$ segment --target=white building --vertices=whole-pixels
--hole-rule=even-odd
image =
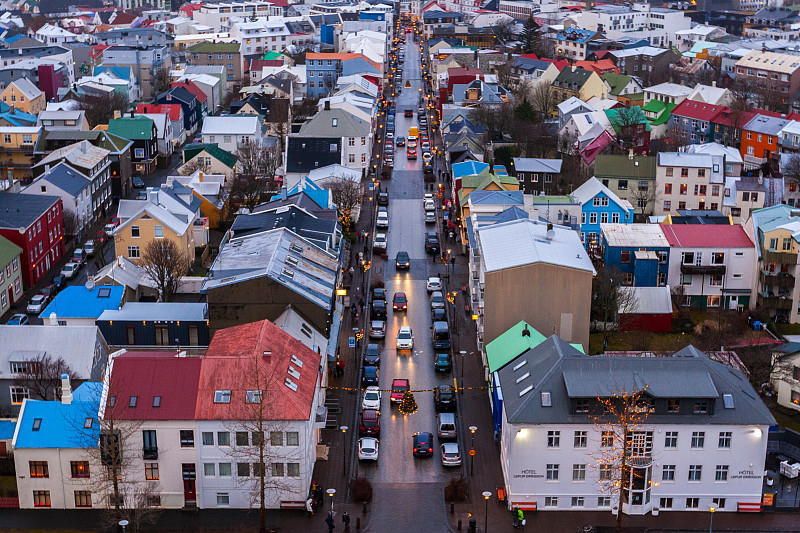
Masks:
[[[284,50],[291,42],[291,33],[283,20],[267,20],[263,18],[254,22],[248,21],[238,22],[232,25],[230,31],[231,37],[242,43],[241,50],[242,55],[249,55],[261,53],[272,50]]]
[[[256,0],[248,0],[217,3],[204,3],[199,10],[195,10],[192,14],[193,20],[203,25],[213,28],[215,32],[228,32],[234,23],[247,19],[255,13],[257,17],[283,16],[283,11],[281,7],[269,2]]]
[[[78,36],[58,26],[47,23],[37,30],[34,35],[34,38],[48,45],[59,45],[68,42],[72,42],[78,40]]]
[[[501,459],[509,506],[530,510],[609,510],[620,505],[612,483],[621,481],[624,498],[621,512],[639,515],[671,510],[707,512],[712,507],[719,511],[760,508],[768,429],[775,421],[741,372],[713,361],[691,346],[669,357],[622,357],[586,356],[555,335],[511,360],[490,377],[501,393],[495,401],[499,410]],[[621,407],[620,394],[642,395],[638,403],[639,422],[629,426],[628,468],[622,476],[621,425],[612,423],[613,416],[604,415],[607,405]]]
[[[240,144],[259,141],[261,134],[261,125],[258,117],[243,115],[231,115],[217,117],[209,116],[204,119],[202,130],[202,143],[216,143],[222,149],[232,153],[236,153]]]
[[[691,94],[695,90],[693,88],[669,82],[666,82],[650,87],[644,89],[644,105],[655,99],[665,103],[678,105]]]
[[[657,155],[656,180],[657,199],[653,213],[657,216],[673,213],[677,210],[694,209],[705,209],[718,210],[722,208],[725,182],[725,155],[702,153],[662,152]]]
[[[652,7],[646,3],[637,3],[630,6],[600,5],[596,6],[590,11],[585,11],[568,17],[567,21],[573,21],[578,28],[601,32],[608,38],[613,39],[624,37],[639,37],[648,39],[652,46],[670,47],[676,42],[676,35],[678,31],[691,28],[692,20],[681,11]]]

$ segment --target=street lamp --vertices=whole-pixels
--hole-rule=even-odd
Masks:
[[[473,475],[474,471],[474,444],[475,432],[479,429],[475,426],[470,426],[469,428],[471,435],[470,457],[471,457],[470,475]]]
[[[123,519],[118,522],[118,525],[122,527],[122,529],[123,533],[125,533],[126,529],[126,528],[129,524],[129,521]]]
[[[460,366],[461,366],[461,370],[460,389],[462,395],[463,395],[464,387],[464,371],[465,357],[467,353],[464,349],[459,352],[460,353],[462,362]]]
[[[343,438],[343,475],[346,475],[346,433],[349,428],[345,425],[339,427],[342,432]]]
[[[713,518],[715,510],[715,507],[711,506],[709,510],[710,510],[710,520],[709,533],[712,533],[713,529]]]
[[[482,494],[485,500],[485,518],[484,533],[488,532],[488,505],[489,497],[490,499],[492,493],[489,491],[484,491]]]

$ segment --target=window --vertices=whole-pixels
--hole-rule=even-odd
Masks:
[[[238,431],[240,432],[236,432],[236,445],[239,446],[245,446],[249,445],[249,436],[248,432],[244,432]]]
[[[251,433],[252,445],[255,446],[260,446],[263,440],[263,433],[254,431]]]
[[[286,432],[286,445],[289,446],[299,446],[299,432]]]
[[[134,395],[133,395],[129,397],[129,408],[136,408],[138,403],[138,396]]]
[[[547,464],[546,469],[546,479],[548,480],[557,481],[559,473],[559,464]]]
[[[300,475],[300,467],[299,463],[287,463],[287,476],[292,477],[299,477]]]
[[[601,447],[612,447],[614,442],[614,435],[612,431],[603,431],[601,434]]]
[[[180,437],[181,447],[194,447],[194,434],[193,430],[180,430]]]
[[[792,250],[791,249],[791,238],[784,238],[783,241],[783,250],[786,251]]]
[[[688,477],[688,481],[693,482],[697,482],[701,481],[702,465],[690,465]]]
[[[216,390],[214,397],[214,403],[230,403],[231,395],[231,390]]]
[[[33,493],[33,501],[35,507],[51,507],[50,496],[50,491],[44,490],[34,490]]]
[[[138,225],[132,225],[131,228],[131,237],[134,238],[139,238],[140,236],[140,229]]]
[[[139,258],[140,256],[140,250],[139,246],[128,246],[127,251],[128,249],[128,257],[131,258]]]
[[[729,465],[716,465],[715,478],[715,482],[727,482],[728,478]]]
[[[664,193],[667,194],[672,194],[672,184],[670,183],[666,183]]]
[[[606,464],[602,464],[599,468],[599,480],[603,481],[604,480],[608,480],[612,479],[613,471],[614,473],[613,465]]]
[[[90,477],[89,470],[89,465],[88,461],[70,461],[71,477],[74,478],[86,478]]]
[[[202,441],[203,445],[213,445],[214,443],[214,436],[213,432],[202,432]]]
[[[214,463],[204,463],[204,475],[207,477],[214,477],[216,474],[216,464]]]
[[[250,464],[248,463],[237,463],[237,476],[242,477],[249,477],[250,475]]]
[[[665,498],[660,498],[659,505],[660,509],[671,509],[673,506],[673,498],[669,497]]]
[[[682,183],[679,187],[679,194],[682,195],[687,195],[688,191],[688,186],[686,183]]]
[[[144,459],[157,459],[158,453],[157,435],[155,430],[143,430],[143,443]]]
[[[579,448],[583,448],[587,447],[587,431],[575,431],[574,436],[574,447]]]
[[[558,448],[560,445],[560,431],[548,431],[547,436],[547,448]]]
[[[216,497],[217,505],[220,506],[225,506],[229,505],[229,493],[216,493]]]
[[[667,412],[670,413],[678,413],[680,410],[680,400],[676,399],[669,399],[667,402]]]
[[[585,501],[584,497],[572,497],[571,500],[571,506],[574,507],[584,507],[584,501]]]
[[[91,491],[74,491],[74,495],[75,507],[89,508],[92,507]]]
[[[219,463],[218,468],[220,478],[221,477],[230,477],[232,472],[231,467],[231,463]]]
[[[675,477],[676,465],[664,465],[662,472],[662,481],[674,481]]]
[[[613,213],[612,216],[612,223],[619,223],[620,219],[620,217],[619,213]],[[644,206],[639,206],[642,207]]]
[[[21,404],[25,398],[29,398],[29,392],[27,388],[18,386],[10,386],[10,392],[12,404]]]
[[[715,508],[720,509],[724,509],[725,507],[726,499],[724,498],[714,497],[712,500],[712,504]]]
[[[683,177],[688,177],[688,168],[682,168],[681,171],[680,176]]]
[[[163,238],[163,226],[161,225],[155,225],[154,228],[154,234],[155,238]]]
[[[630,259],[631,253],[629,250],[622,250],[621,253],[620,258],[620,262],[624,264],[628,264],[630,263]]]
[[[731,446],[732,432],[719,432],[719,438],[718,447],[724,449],[729,449]]]
[[[558,505],[558,497],[546,496],[545,499],[545,507],[557,507]]]
[[[692,432],[691,447],[693,448],[703,448],[704,444],[705,432]]]
[[[271,468],[272,466],[272,477],[284,477],[285,475],[285,468],[283,463],[272,463]]]
[[[283,432],[277,431],[270,431],[270,444],[273,446],[283,446]]]
[[[585,481],[586,477],[586,464],[573,464],[573,481]]]
[[[608,496],[600,496],[602,497],[598,497],[598,501],[597,506],[600,507],[610,507],[611,505],[611,498]]]
[[[29,461],[30,475],[31,478],[49,478],[49,470],[47,461]]]
[[[589,400],[587,399],[577,399],[576,401],[576,405],[575,412],[578,413],[588,413],[589,409]]]
[[[226,431],[227,432],[218,432],[217,435],[217,442],[218,446],[229,446],[230,444],[230,433]]]
[[[694,402],[693,411],[696,414],[704,414],[708,412],[708,400],[698,400]],[[714,284],[712,281],[712,285]]]
[[[716,252],[717,253],[712,253],[711,261],[712,265],[723,265],[724,263],[724,253]]]
[[[146,480],[159,480],[159,467],[158,463],[145,463],[145,476]]]
[[[666,211],[670,211],[671,209],[671,201],[664,201],[663,206],[663,210]]]
[[[678,431],[670,431],[665,433],[665,441],[664,448],[677,448],[678,438]]]
[[[262,390],[247,390],[246,393],[246,403],[251,404],[261,403],[262,395]]]
[[[695,509],[699,508],[699,498],[693,497],[695,498],[687,498],[686,501],[686,508],[689,509]]]

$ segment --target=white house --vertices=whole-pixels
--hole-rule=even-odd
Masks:
[[[216,143],[218,147],[231,153],[236,153],[240,144],[258,141],[261,136],[261,125],[258,117],[246,115],[231,115],[218,117],[212,116],[206,117],[203,122],[202,133],[202,143]]]
[[[756,264],[755,245],[741,225],[714,225],[662,224],[662,230],[670,245],[669,266],[667,284],[672,287],[680,287],[684,300],[681,305],[696,307],[724,307],[730,309],[742,309],[755,306],[756,277]]]
[[[725,155],[704,153],[662,152],[657,155],[656,178],[657,198],[655,204],[654,214],[658,216],[673,213],[677,210],[696,209],[705,209],[718,210],[722,207],[725,181]]]
[[[718,511],[760,510],[768,428],[775,420],[741,372],[714,361],[692,346],[666,357],[586,356],[555,335],[522,353],[491,375],[492,383],[499,388],[500,454],[509,506],[530,510],[611,510],[620,504],[614,484],[625,492],[621,512],[634,515],[679,510],[707,514],[712,506]],[[641,398],[635,404],[637,420],[628,427],[627,469],[621,469],[623,428],[614,412],[624,410],[623,394]]]
[[[34,35],[34,38],[48,45],[59,45],[68,42],[72,42],[78,40],[78,36],[58,26],[47,23],[37,30]]]
[[[770,384],[777,393],[777,401],[780,406],[796,411],[800,411],[800,354],[797,343],[788,342],[775,348],[772,353],[773,367],[770,378]]]

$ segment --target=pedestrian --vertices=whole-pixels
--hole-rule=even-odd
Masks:
[[[325,521],[328,526],[328,529],[329,533],[332,533],[335,528],[335,525],[332,513],[328,513],[327,517],[326,517]]]
[[[345,510],[342,515],[342,521],[344,525],[344,531],[345,533],[349,533],[350,529],[350,519],[349,515]]]
[[[321,487],[319,486],[318,486],[315,492],[315,498],[317,502],[317,505],[321,507],[324,503],[324,493]]]
[[[522,509],[518,507],[517,508],[517,527],[521,529],[522,529],[525,524],[524,514]]]
[[[308,500],[307,498],[305,505],[306,515],[309,519],[310,518],[312,517],[314,512],[313,507],[313,499],[311,495],[309,495]]]
[[[340,359],[338,363],[339,372],[339,376],[342,377],[344,376],[345,364],[344,360],[342,359]]]

